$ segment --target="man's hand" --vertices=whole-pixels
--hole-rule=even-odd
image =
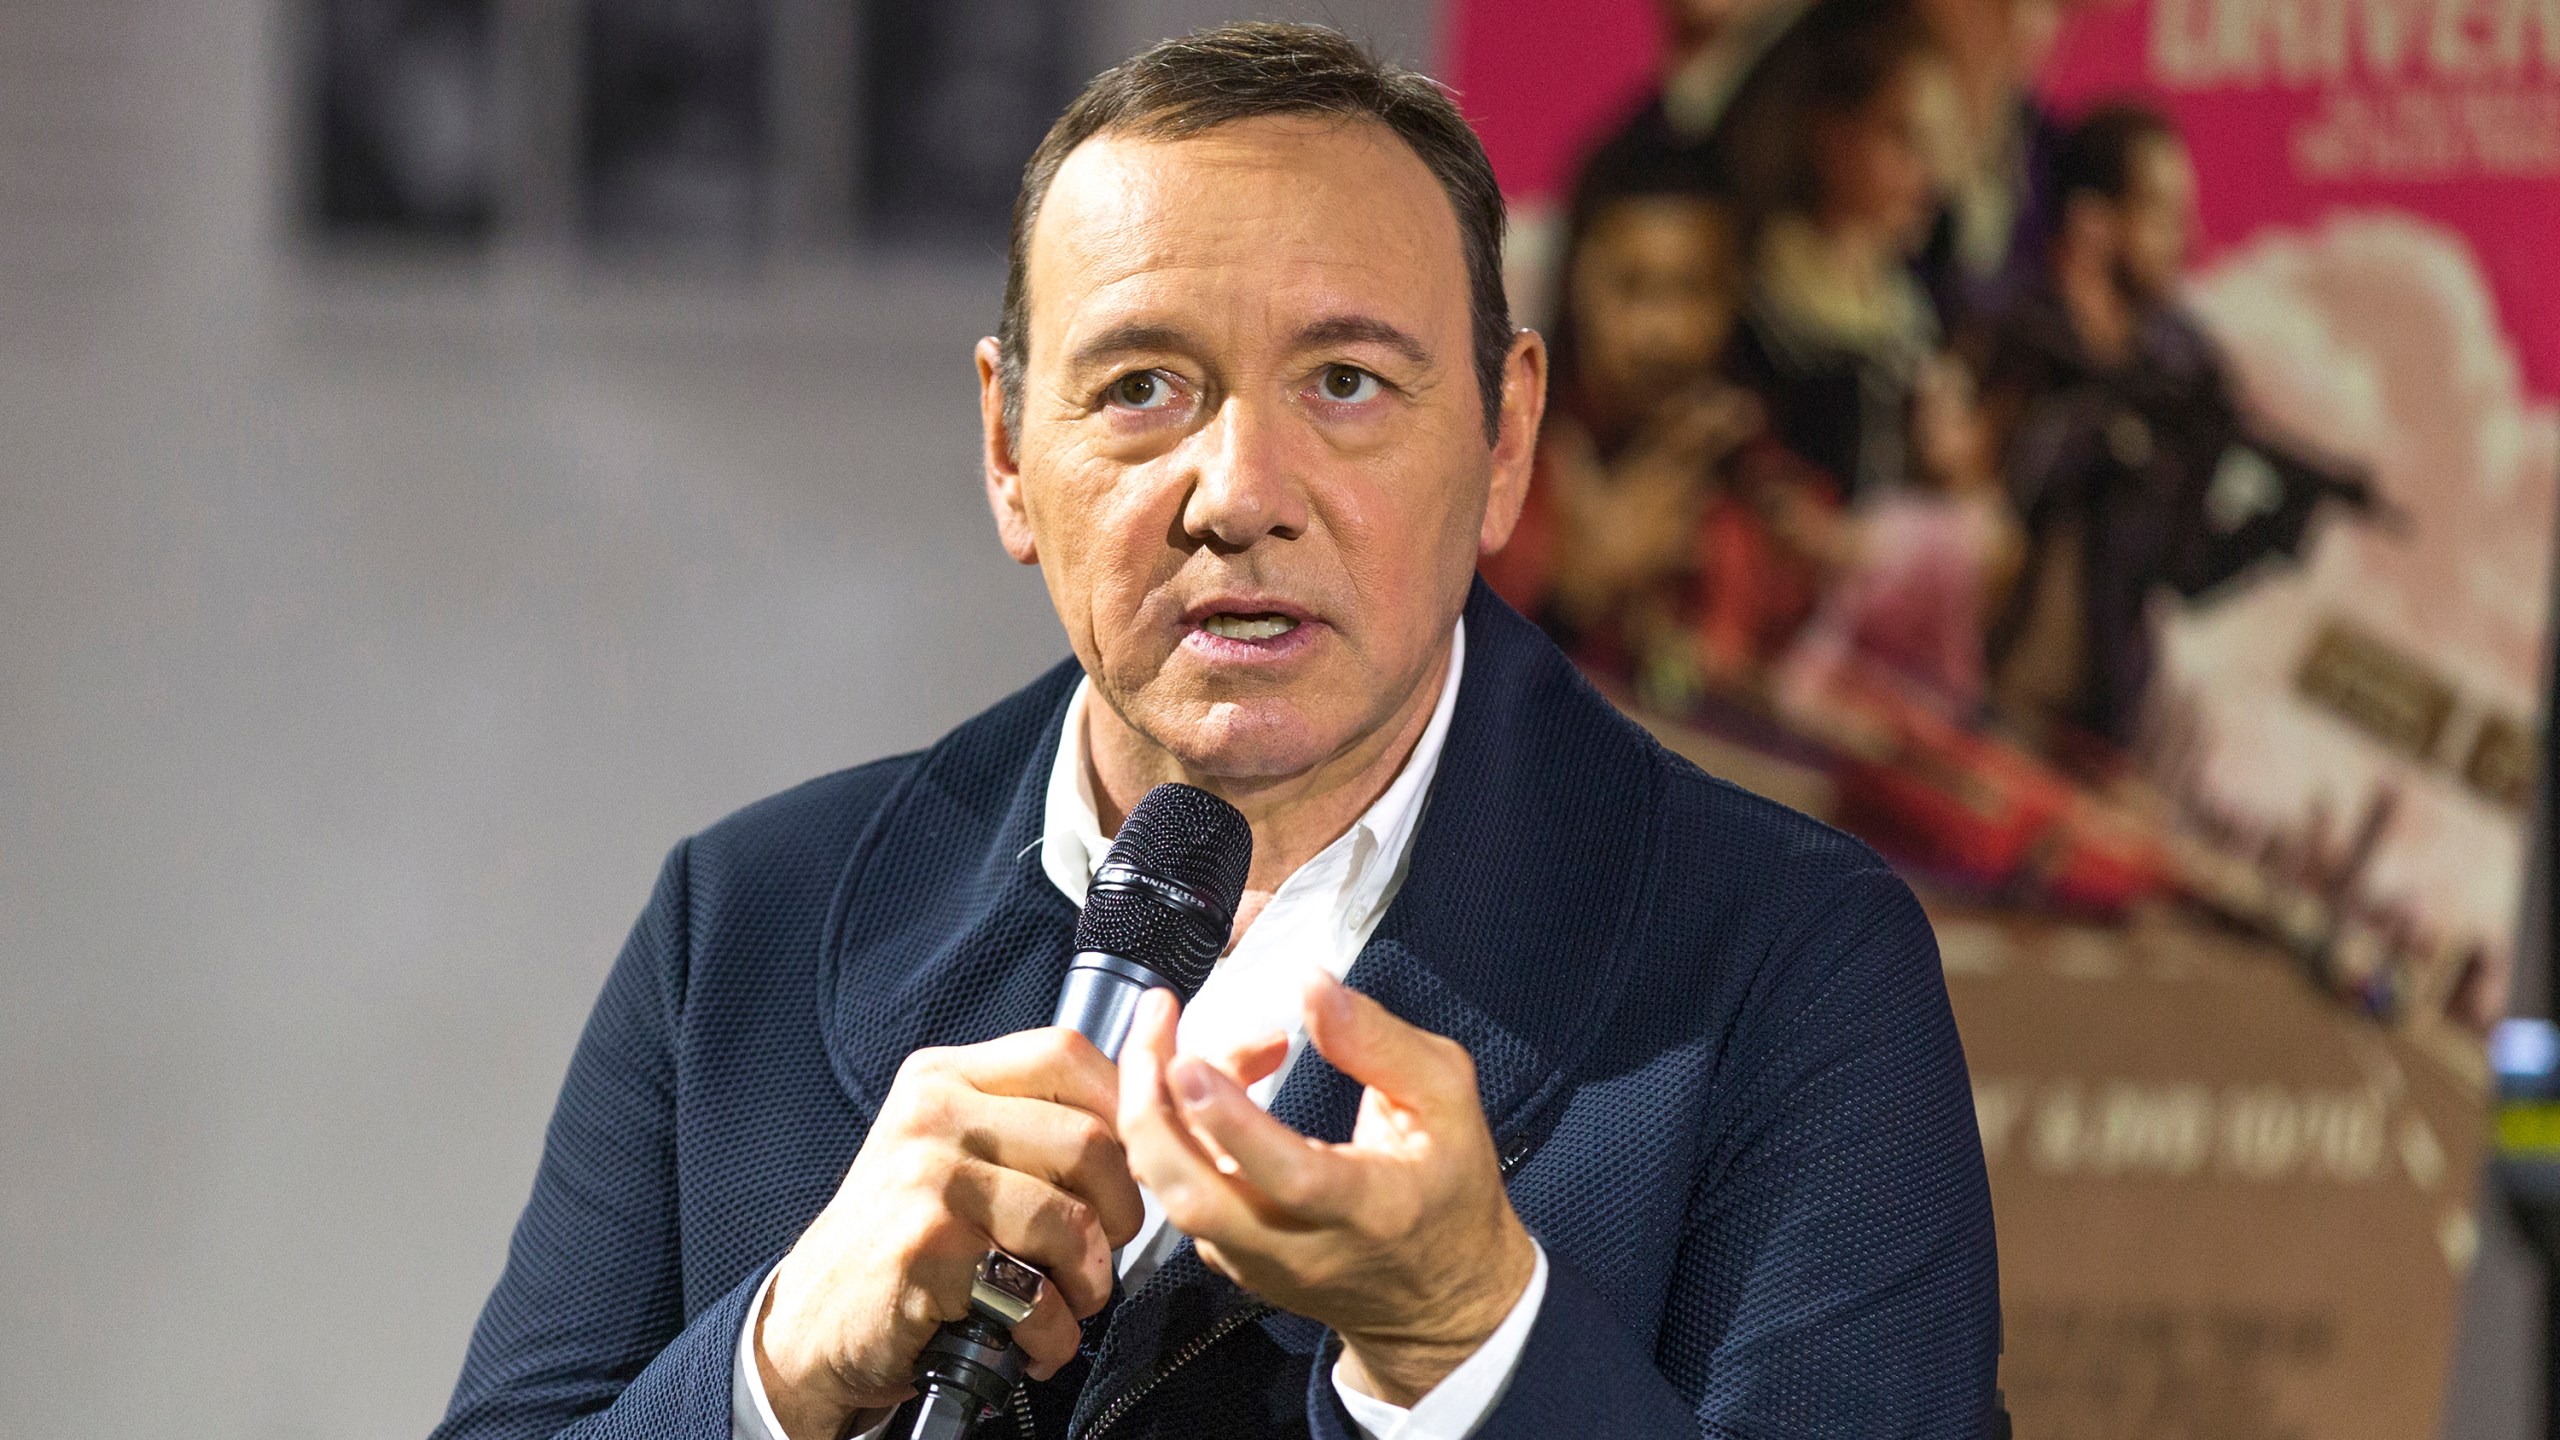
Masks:
[[[1108,1303],[1115,1249],[1135,1237],[1143,1206],[1111,1124],[1118,1088],[1114,1068],[1087,1039],[1056,1028],[1013,1035],[975,1046],[917,1051],[907,1059],[836,1195],[778,1266],[755,1348],[766,1393],[791,1440],[837,1440],[909,1397],[916,1356],[941,1324],[966,1315],[973,1272],[988,1248],[1001,1248],[1039,1267],[1048,1278],[1033,1313],[1014,1332],[1036,1378],[1047,1378],[1074,1356],[1078,1321]]]
[[[1352,1141],[1338,1146],[1305,1138],[1264,1113],[1241,1087],[1276,1068],[1286,1048],[1277,1040],[1220,1066],[1174,1052],[1176,1005],[1167,991],[1147,995],[1121,1057],[1119,1128],[1132,1170],[1164,1206],[1169,1222],[1196,1239],[1203,1260],[1266,1301],[1326,1324],[1346,1341],[1346,1379],[1379,1399],[1409,1407],[1484,1343],[1518,1301],[1535,1269],[1535,1246],[1507,1201],[1469,1055],[1458,1043],[1408,1025],[1368,997],[1321,976],[1306,992],[1310,1042],[1338,1068],[1367,1087]]]

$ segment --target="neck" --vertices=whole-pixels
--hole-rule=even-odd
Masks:
[[[2055,264],[2056,285],[2078,339],[2091,358],[2105,365],[2121,364],[2131,353],[2135,319],[2134,309],[2105,263],[2097,258],[2064,253]]]
[[[1218,794],[1245,815],[1253,834],[1254,854],[1232,935],[1240,937],[1288,876],[1346,832],[1391,785],[1427,729],[1446,680],[1452,649],[1445,636],[1434,660],[1394,711],[1381,723],[1306,770],[1289,776],[1239,778],[1196,771],[1128,724],[1107,701],[1086,706],[1086,752],[1092,769],[1100,829],[1114,835],[1135,804],[1156,785],[1176,780]]]

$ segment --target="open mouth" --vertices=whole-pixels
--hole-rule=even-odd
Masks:
[[[1200,623],[1200,628],[1220,638],[1243,641],[1266,641],[1278,638],[1297,628],[1300,622],[1293,617],[1277,614],[1242,614],[1218,613],[1207,617]]]

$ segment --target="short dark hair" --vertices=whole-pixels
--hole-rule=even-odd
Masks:
[[[2069,131],[2054,155],[2053,178],[2057,202],[2066,203],[2076,194],[2088,194],[2109,202],[2124,200],[2130,183],[2135,153],[2144,143],[2176,142],[2182,138],[2174,122],[2159,110],[2136,102],[2118,101],[2097,105]]]
[[[1317,25],[1258,22],[1226,25],[1160,43],[1096,76],[1047,133],[1027,164],[1012,214],[1006,287],[998,334],[1003,412],[1008,434],[1018,434],[1027,350],[1027,260],[1032,229],[1055,174],[1068,155],[1089,138],[1108,132],[1154,139],[1183,139],[1235,121],[1266,116],[1307,115],[1381,122],[1408,145],[1438,181],[1455,210],[1470,289],[1473,358],[1489,441],[1498,433],[1504,363],[1514,337],[1501,275],[1506,206],[1481,142],[1448,94],[1432,79],[1379,59],[1335,29]]]

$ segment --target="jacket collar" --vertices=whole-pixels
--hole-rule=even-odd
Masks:
[[[1584,682],[1555,647],[1478,581],[1465,608],[1470,650],[1441,764],[1419,826],[1405,883],[1345,979],[1416,1025],[1461,1040],[1474,1058],[1486,1111],[1509,1169],[1552,1118],[1553,1099],[1615,1004],[1624,976],[1622,946],[1649,875],[1657,761],[1654,745]],[[876,1109],[904,1056],[921,1046],[969,1044],[1047,1023],[1072,939],[1074,909],[1045,877],[1034,851],[1044,824],[1046,783],[1075,669],[1071,661],[949,736],[924,757],[847,868],[825,938],[822,1029],[835,1072],[860,1107]],[[1171,1349],[1251,1299],[1198,1262],[1188,1243],[1114,1314],[1077,1411],[1079,1433],[1100,1403],[1144,1381]],[[1309,1136],[1347,1141],[1357,1114],[1360,1089],[1310,1049],[1273,1098],[1272,1113]]]
[[[920,1048],[972,1044],[1049,1023],[1072,942],[1077,909],[1046,879],[1038,860],[1047,778],[1065,705],[1081,672],[1071,658],[994,708],[957,728],[924,754],[859,843],[838,886],[821,942],[821,1030],[831,1065],[856,1107],[874,1114],[905,1056]]]

